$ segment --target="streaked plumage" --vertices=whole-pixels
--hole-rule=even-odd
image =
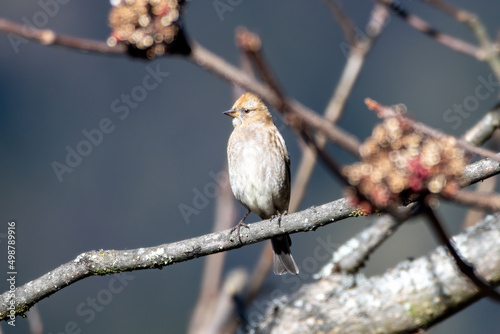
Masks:
[[[229,139],[227,149],[230,184],[235,197],[243,206],[263,219],[268,219],[277,214],[285,213],[288,208],[290,197],[290,161],[284,140],[275,125],[271,115],[262,101],[255,95],[251,93],[245,93],[236,101],[231,110],[224,113],[233,118],[233,131]],[[271,239],[274,253],[274,272],[279,275],[287,273],[298,274],[299,271],[290,252],[291,239],[288,235]]]

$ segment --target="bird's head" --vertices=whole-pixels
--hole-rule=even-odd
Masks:
[[[259,97],[252,93],[245,93],[235,102],[231,110],[225,112],[223,113],[233,118],[233,124],[235,127],[244,124],[260,124],[258,123],[267,124],[273,124],[273,120],[270,113],[265,105]]]

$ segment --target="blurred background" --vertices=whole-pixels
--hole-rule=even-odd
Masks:
[[[17,284],[22,285],[73,259],[82,252],[97,249],[130,249],[172,242],[208,233],[212,228],[215,198],[208,196],[202,208],[186,219],[178,209],[184,205],[192,207],[196,193],[213,181],[211,174],[220,172],[225,163],[227,139],[232,129],[231,120],[221,114],[233,104],[231,85],[180,57],[163,57],[152,62],[91,54],[22,42],[0,33],[0,233],[6,234],[8,220],[17,221]],[[366,138],[378,120],[364,105],[363,98],[370,97],[384,104],[405,103],[415,118],[450,134],[461,135],[497,102],[498,87],[471,112],[467,119],[454,117],[453,104],[462,104],[491,73],[487,65],[438,44],[393,16],[369,56],[339,124],[360,139]],[[323,113],[346,61],[344,37],[324,1],[248,1],[242,0],[221,15],[215,8],[216,1],[195,1],[186,5],[185,26],[188,35],[232,63],[238,64],[239,54],[234,42],[234,28],[243,25],[260,35],[266,55],[286,92],[319,113]],[[64,333],[77,328],[83,333],[180,333],[185,331],[198,295],[203,262],[203,258],[156,270],[141,271],[105,277],[90,277],[60,291],[37,304],[45,333]],[[48,14],[46,1],[7,0],[0,2],[0,16],[62,33],[105,41],[110,34],[106,19],[111,5],[105,1],[64,1]],[[371,257],[363,272],[367,275],[379,274],[406,258],[422,256],[437,246],[425,222],[416,220],[407,223]],[[436,326],[432,333],[499,333],[498,305],[484,299]],[[369,224],[372,218],[347,219],[314,232],[293,235],[293,252],[299,268],[317,246],[319,237],[339,245]],[[301,208],[322,204],[342,197],[342,188],[320,163],[315,171]],[[112,130],[69,172],[57,176],[53,167],[54,162],[65,164],[67,153],[85,139],[84,133],[100,127],[104,119],[109,119]],[[404,7],[426,19],[441,30],[476,44],[473,34],[448,16],[418,1],[402,1]],[[117,113],[112,106],[135,89],[152,69],[169,74],[139,102],[129,106],[129,114]],[[453,3],[477,13],[493,36],[498,32],[500,3],[461,0]],[[258,244],[228,253],[226,270],[240,266],[251,270],[264,244]],[[363,0],[345,1],[345,8],[360,30],[364,29],[374,2]],[[460,231],[465,210],[443,203],[440,208],[450,231],[455,234]],[[300,151],[295,137],[275,113],[275,119],[285,138],[292,158],[292,178],[300,159]],[[284,293],[294,293],[299,285],[270,274],[263,292],[263,303],[267,292],[277,288]],[[3,332],[28,333],[27,319],[17,318],[15,328],[1,322]],[[312,269],[300,273],[300,284],[310,281]],[[352,161],[349,156],[334,148],[343,164]],[[2,234],[1,246],[5,255],[6,236]],[[7,282],[3,279],[0,288],[7,290]],[[252,214],[246,222],[257,221]]]

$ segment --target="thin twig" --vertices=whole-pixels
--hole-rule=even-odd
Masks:
[[[276,93],[267,86],[260,83],[254,80],[240,70],[206,49],[196,42],[191,42],[192,51],[188,58],[204,69],[211,71],[227,80],[243,87],[250,91],[254,92],[275,108],[278,108],[282,103]],[[290,99],[285,101],[285,103],[293,113],[293,119],[298,123],[291,126],[298,124],[324,133],[327,138],[355,156],[359,156],[358,150],[360,143],[357,138],[338,127],[330,123],[316,113],[294,100]]]
[[[390,237],[395,233],[405,220],[398,220],[389,214],[385,214],[369,226],[350,239],[343,243],[343,245],[337,249],[333,255],[329,265],[323,267],[323,268],[316,278],[325,277],[329,277],[335,272],[343,272],[352,274],[357,272],[364,264],[368,257]],[[401,210],[408,210],[406,207]]]
[[[496,194],[477,192],[479,191],[470,191],[462,190],[450,197],[442,197],[445,199],[453,202],[459,204],[466,206],[475,208],[480,210],[484,210],[492,212],[500,211],[500,195]]]
[[[382,105],[370,98],[365,99],[365,103],[369,109],[375,112],[378,116],[382,118],[395,117],[409,125],[416,131],[430,136],[434,138],[441,139],[452,138],[448,135],[430,127],[422,123],[417,122],[397,112],[394,108]],[[477,147],[463,140],[457,139],[457,145],[468,152],[492,159],[493,160],[500,162],[500,156],[496,153],[480,147]]]
[[[456,19],[458,21],[463,23],[467,20],[466,13],[455,6],[443,1],[437,0],[424,0],[424,1],[445,12]]]
[[[462,136],[463,140],[471,144],[476,146],[480,146],[486,142],[494,133],[500,126],[500,103],[498,103],[488,112],[470,129]]]
[[[491,285],[481,277],[476,274],[473,266],[466,262],[458,253],[458,252],[452,244],[448,236],[443,227],[443,225],[432,208],[426,203],[423,206],[424,213],[427,216],[432,227],[436,233],[437,239],[444,244],[454,259],[456,264],[462,273],[470,279],[484,296],[490,297],[494,300],[500,302],[500,294],[495,290],[494,286]]]
[[[35,305],[36,306],[32,307],[28,315],[27,316],[28,321],[30,330],[30,334],[43,334],[43,323],[41,315],[38,307]]]
[[[239,27],[236,32],[236,41],[237,45],[257,67],[264,80],[277,97],[277,104],[275,107],[287,117],[286,112],[288,112],[285,102],[285,95],[273,72],[271,70],[264,58],[262,54],[262,44],[258,35],[250,31],[244,27]]]
[[[483,219],[485,214],[484,210],[471,209],[468,210],[462,223],[462,225],[466,228],[473,226]],[[498,180],[498,176],[494,176],[487,179],[477,184],[476,191],[482,193],[494,193]],[[490,148],[497,151],[500,143],[500,133],[496,132],[490,144]],[[483,119],[478,122],[474,127],[474,128],[484,120]],[[479,137],[476,136],[470,136],[475,139]],[[482,142],[477,144],[478,145],[482,145]],[[469,142],[469,140],[463,139]]]
[[[254,267],[251,278],[250,278],[248,287],[247,292],[244,299],[244,307],[249,306],[257,297],[271,269],[273,262],[273,251],[271,243],[265,243],[265,244],[261,251],[259,258]]]
[[[472,184],[479,182],[496,175],[500,174],[500,165],[498,162],[487,159],[483,159],[469,165],[465,168],[464,173],[460,186],[462,187],[466,187]]]
[[[333,176],[342,182],[344,186],[349,186],[349,183],[342,171],[342,165],[335,160],[331,155],[327,153],[324,147],[320,147],[317,141],[314,137],[306,133],[304,135],[307,139],[307,141],[310,145],[315,151],[316,155],[318,155],[326,165],[331,173],[332,172]]]
[[[54,46],[59,46],[81,51],[98,53],[102,54],[119,55],[123,55],[127,53],[127,47],[121,43],[113,47],[108,46],[106,42],[99,41],[76,37],[68,35],[58,34],[51,30],[47,29],[38,29],[34,27],[21,24],[2,18],[0,18],[0,31],[19,36],[28,40],[37,42],[43,45]]]
[[[248,279],[246,270],[240,268],[230,271],[227,277],[224,281],[221,291],[211,312],[213,315],[206,327],[198,333],[208,334],[234,333],[234,330],[227,330],[230,328],[235,328],[240,321],[240,317],[238,317],[238,306],[234,298],[241,293],[247,283]]]
[[[357,40],[357,36],[354,24],[345,12],[340,2],[336,0],[324,0],[330,9],[332,13],[342,30],[344,34],[345,38],[347,42],[350,46],[352,48],[356,47]]]
[[[472,208],[468,210],[463,221],[462,226],[466,228],[470,227],[476,224],[483,219],[485,214],[484,210],[472,209]],[[489,194],[493,193],[496,187],[498,177],[494,176],[485,180],[477,184],[476,192],[485,194]]]
[[[385,5],[401,18],[406,21],[409,25],[417,30],[422,32],[434,39],[438,42],[456,51],[461,52],[482,61],[485,60],[486,56],[484,50],[474,45],[447,34],[440,32],[424,20],[417,16],[409,13],[400,6],[399,2],[392,0],[376,0]]]
[[[200,293],[190,321],[188,333],[192,334],[199,333],[204,333],[209,324],[217,320],[213,316],[216,303],[220,297],[221,289],[221,280],[223,267],[227,253],[224,252],[208,256],[205,260],[203,272],[201,279]],[[218,179],[219,191],[216,202],[214,225],[212,231],[214,232],[228,229],[232,227],[236,219],[236,208],[234,204],[233,195],[228,180],[224,180]],[[227,164],[221,173],[228,176],[227,168]]]
[[[288,105],[289,98],[287,99],[273,72],[268,65],[262,53],[260,38],[255,34],[243,28],[240,28],[237,36],[238,46],[246,52],[250,59],[254,62],[268,85],[276,95],[278,99],[277,105],[287,121],[292,117],[291,123],[296,126],[295,127],[297,131],[306,142],[312,144],[316,151],[325,163],[329,169],[335,176],[341,180],[347,185],[348,183],[341,171],[340,165],[322,148],[317,145],[316,141],[304,127],[296,123],[293,119],[297,113],[293,106]]]
[[[494,47],[493,43],[487,32],[486,28],[477,15],[468,11],[450,4],[441,0],[426,0],[424,1],[444,11],[453,17],[458,21],[464,23],[472,30],[480,44],[485,56],[485,60],[489,65],[495,74],[497,80],[500,80],[500,60],[498,52]]]
[[[199,66],[212,72],[231,82],[257,94],[273,106],[278,108],[280,100],[273,91],[264,85],[245,74],[245,73],[209,51],[196,42],[191,40],[192,52],[186,57]],[[23,25],[4,19],[0,19],[0,31],[12,33],[31,40],[47,45],[55,45],[62,46],[77,50],[89,52],[94,52],[106,54],[127,54],[127,48],[123,45],[119,44],[113,47],[109,47],[106,43],[99,41],[78,38],[70,36],[58,34],[50,30],[40,30]],[[339,128],[327,122],[321,117],[295,100],[290,100],[285,102],[293,112],[298,121],[305,126],[322,132],[331,140],[352,154],[358,156],[358,148],[360,143],[356,137]]]
[[[373,43],[382,31],[388,16],[388,11],[385,6],[379,4],[375,4],[369,21],[367,25],[369,31],[366,31],[366,38],[357,42],[351,49],[342,73],[336,88],[324,112],[324,117],[332,123],[336,123],[341,116],[348,98],[349,97],[362,69],[366,57],[371,49]],[[306,187],[316,163],[316,152],[313,146],[305,146],[293,185],[290,206],[291,213],[296,211],[305,193]],[[326,143],[326,137],[318,132],[315,137],[319,148],[323,148]]]

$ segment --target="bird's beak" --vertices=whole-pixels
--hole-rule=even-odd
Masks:
[[[233,118],[239,117],[238,116],[238,112],[234,110],[229,110],[224,112],[222,113],[226,115],[227,115]]]

